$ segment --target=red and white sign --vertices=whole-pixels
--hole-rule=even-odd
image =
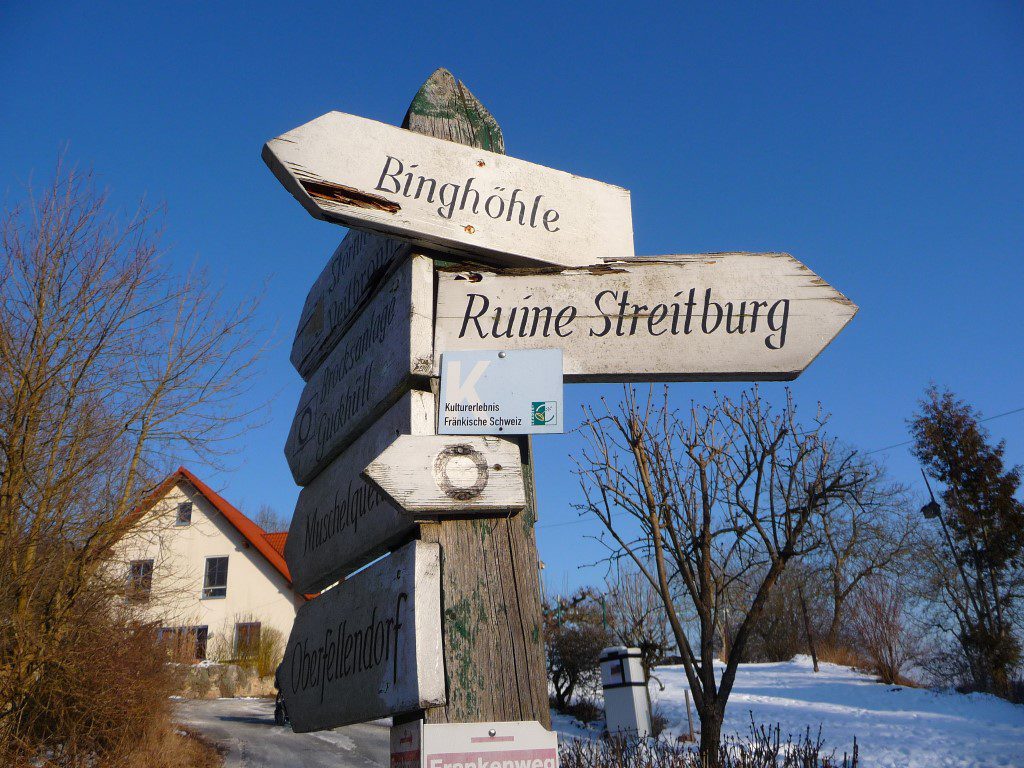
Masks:
[[[421,768],[421,736],[423,724],[421,720],[417,720],[410,722],[392,726],[390,733],[390,768]]]
[[[557,735],[534,721],[523,722],[509,722],[423,725],[422,734],[422,768],[558,768]],[[399,763],[400,768],[405,768],[405,764]]]

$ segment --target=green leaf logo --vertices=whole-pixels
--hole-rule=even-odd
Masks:
[[[555,401],[532,401],[532,425],[540,426],[557,424],[557,405]]]

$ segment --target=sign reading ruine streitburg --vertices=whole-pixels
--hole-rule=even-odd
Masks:
[[[441,629],[439,545],[414,541],[303,605],[298,611],[277,676],[293,729],[297,732],[320,730],[440,705],[446,702]]]
[[[797,377],[857,313],[857,306],[790,255],[779,253],[723,253],[648,257],[556,272],[523,270],[508,274],[476,270],[439,270],[436,309],[434,372],[439,368],[441,353],[461,350],[562,348],[566,381],[788,380]]]
[[[429,374],[431,352],[432,286],[432,261],[420,256],[413,256],[401,265],[373,298],[308,381],[303,391],[285,446],[285,454],[296,483],[306,484],[408,389],[416,377]]]
[[[356,317],[373,288],[400,260],[409,254],[411,246],[407,243],[362,231],[350,230],[334,252],[309,292],[302,311],[290,355],[291,362],[303,378],[307,379]]]
[[[413,518],[397,509],[380,490],[361,476],[363,469],[389,447],[399,435],[431,435],[434,430],[434,396],[429,392],[411,390],[405,394],[306,486],[300,492],[285,546],[285,556],[296,592],[305,594],[318,591],[374,559],[411,534],[415,527]]]
[[[315,217],[409,241],[422,246],[487,259],[499,265],[580,265],[633,256],[630,198],[628,190],[495,153],[420,134],[340,112],[331,112],[266,143],[262,158],[290,193]]]

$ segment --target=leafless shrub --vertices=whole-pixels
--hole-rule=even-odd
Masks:
[[[717,749],[717,764],[725,768],[856,768],[859,763],[859,749],[855,740],[850,754],[843,753],[841,758],[836,756],[835,750],[826,751],[820,729],[816,736],[812,736],[809,728],[800,736],[789,735],[784,741],[781,737],[781,727],[757,726],[752,720],[747,738],[726,737]],[[694,746],[653,739],[612,739],[601,742],[576,739],[566,740],[560,747],[559,754],[561,768],[706,768],[707,762]]]
[[[871,665],[872,669],[884,683],[895,684],[903,681],[901,671],[920,656],[921,638],[907,610],[907,591],[900,581],[874,577],[867,586],[856,594],[853,605],[853,629],[858,639],[859,646]]]

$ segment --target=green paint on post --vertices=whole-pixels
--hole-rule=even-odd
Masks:
[[[452,74],[442,67],[431,75],[413,98],[402,126],[408,129],[416,117],[450,124],[446,131],[452,140],[500,154],[505,154],[503,135],[497,121],[462,82],[456,80]]]
[[[481,600],[477,605],[475,611],[470,599],[464,598],[445,609],[445,645],[455,653],[449,657],[458,659],[455,669],[447,669],[449,695],[454,698],[461,698],[467,710],[471,711],[478,706],[476,691],[484,689],[485,681],[482,671],[472,666],[470,650],[475,643],[481,626],[486,623],[486,611]]]

